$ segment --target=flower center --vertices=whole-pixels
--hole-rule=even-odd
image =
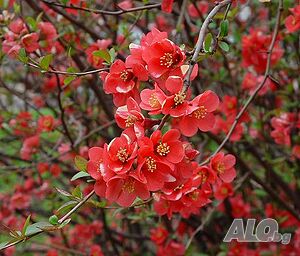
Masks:
[[[160,105],[156,94],[152,93],[154,94],[151,94],[151,95],[148,102],[149,102],[149,103],[152,108],[158,108]]]
[[[225,169],[225,165],[222,163],[218,163],[217,168],[218,173],[220,174],[224,173]]]
[[[147,157],[146,160],[146,166],[147,164],[148,171],[153,172],[155,171],[157,167],[156,162],[156,160],[151,157]]]
[[[134,192],[135,190],[135,186],[134,188],[135,181],[132,179],[126,181],[125,182],[122,187],[122,190],[130,194]]]
[[[180,184],[182,185],[178,185],[175,189],[174,187],[173,191],[181,190],[184,186],[184,184]]]
[[[173,57],[171,53],[166,53],[161,57],[160,58],[160,65],[163,66],[167,66],[165,67],[170,68],[172,66],[173,62]]]
[[[182,92],[180,92],[176,94],[175,95],[174,99],[175,105],[176,106],[181,104],[185,101],[186,95],[185,93],[181,91]]]
[[[202,184],[206,182],[208,177],[209,176],[205,173],[201,171],[199,173],[198,171],[198,176],[200,176],[202,183]]]
[[[127,128],[132,126],[138,119],[136,116],[130,115],[129,115],[125,121],[125,125]]]
[[[124,81],[125,82],[126,82],[132,79],[133,76],[132,72],[125,70],[121,72],[120,73],[120,79]]]
[[[207,114],[207,110],[204,106],[200,106],[197,110],[193,112],[194,117],[198,119],[203,119]]]
[[[159,143],[156,150],[159,155],[162,156],[166,156],[170,151],[170,146],[166,143],[159,142]]]
[[[122,148],[122,147],[118,150],[117,155],[118,159],[123,163],[126,162],[129,156],[128,152],[127,154],[127,150],[126,148]]]
[[[49,120],[45,120],[43,124],[44,124],[45,127],[50,127],[51,125],[51,121]]]
[[[196,201],[198,199],[199,193],[200,192],[195,191],[193,192],[188,194],[188,198],[189,197],[194,201]]]

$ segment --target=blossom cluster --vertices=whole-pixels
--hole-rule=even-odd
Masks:
[[[101,197],[125,207],[131,206],[137,197],[143,200],[148,200],[152,195],[155,200],[154,207],[158,214],[171,216],[175,212],[179,212],[186,217],[211,201],[213,193],[213,187],[218,188],[224,183],[230,183],[236,175],[234,167],[236,157],[220,152],[213,157],[208,165],[200,166],[196,159],[199,152],[192,148],[191,144],[184,140],[183,135],[190,137],[196,134],[198,130],[206,132],[212,130],[215,124],[215,118],[214,111],[219,107],[219,99],[213,91],[208,90],[193,98],[191,96],[191,91],[187,90],[184,83],[186,77],[185,52],[179,47],[167,38],[166,33],[154,29],[143,37],[139,45],[130,44],[131,53],[125,61],[117,60],[111,65],[110,71],[101,73],[105,92],[113,95],[114,102],[117,107],[115,118],[118,126],[124,130],[121,135],[102,147],[93,147],[89,149],[89,158],[87,169],[90,174],[95,180],[95,192]],[[156,125],[160,122],[156,117],[168,116],[172,117],[171,128],[163,133]],[[192,80],[197,74],[197,67],[195,67],[191,76]]]
[[[23,48],[29,53],[35,52],[36,50],[41,49],[47,52],[51,52],[53,48],[59,47],[59,44],[56,39],[58,35],[56,30],[54,26],[49,22],[38,22],[34,24],[30,31],[22,19],[18,18],[10,23],[8,27],[9,31],[4,35],[5,39],[2,44],[2,48],[3,52],[11,56],[16,56],[21,48]]]

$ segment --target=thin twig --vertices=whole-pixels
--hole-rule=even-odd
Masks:
[[[89,194],[80,201],[75,207],[71,209],[68,213],[58,220],[58,223],[62,223],[66,220],[75,212],[84,204],[94,195],[95,191],[93,189]],[[44,232],[44,230],[42,230],[30,236],[26,236],[22,239],[15,241],[11,243],[9,243],[5,246],[0,249],[0,251],[4,250],[8,248],[18,244],[35,236]]]
[[[121,9],[117,11],[112,11],[95,9],[84,7],[77,6],[73,5],[68,5],[54,2],[45,0],[40,0],[43,2],[48,5],[58,6],[59,7],[77,10],[99,14],[115,16],[122,15],[122,14],[136,12],[144,10],[157,9],[161,7],[161,4],[151,4],[138,7],[131,8],[127,9]]]
[[[60,80],[58,74],[56,74],[56,78],[58,90],[57,98],[58,104],[61,114],[61,120],[63,128],[67,137],[68,138],[71,145],[71,148],[74,149],[74,142],[72,138],[67,125],[65,121],[65,111],[62,103],[61,96],[61,95],[63,91],[60,84]]]
[[[103,71],[107,71],[110,69],[108,68],[103,68],[92,70],[87,71],[83,72],[71,72],[55,70],[50,70],[44,71],[46,70],[41,70],[42,69],[39,66],[32,63],[27,63],[28,66],[38,69],[43,73],[47,73],[60,75],[77,76],[83,76],[98,73]]]
[[[203,162],[199,164],[201,165],[205,165],[210,161],[211,157],[215,156],[223,147],[230,138],[240,119],[247,109],[258,93],[263,87],[267,80],[270,74],[271,60],[272,54],[275,44],[279,29],[281,15],[283,8],[282,0],[279,1],[277,16],[276,17],[276,22],[271,42],[267,52],[268,57],[267,58],[267,62],[265,72],[263,79],[259,84],[252,95],[249,97],[246,103],[236,116],[234,121],[229,131],[226,136],[222,142],[213,154]]]
[[[191,79],[191,75],[194,67],[197,61],[198,56],[202,49],[205,38],[207,28],[210,23],[212,18],[218,13],[221,8],[229,4],[231,4],[232,0],[224,0],[223,2],[217,3],[205,19],[200,29],[197,42],[194,48],[194,53],[191,60],[190,61],[189,67],[185,78],[184,81],[185,87],[185,91],[189,87]]]

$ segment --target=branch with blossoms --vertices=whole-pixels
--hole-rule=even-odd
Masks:
[[[287,255],[289,250],[298,250],[300,210],[297,195],[300,191],[298,169],[300,154],[299,80],[295,70],[299,69],[298,47],[299,39],[295,32],[300,30],[299,7],[281,0],[277,4],[240,0],[200,1],[176,1],[170,0],[143,2],[129,0],[108,2],[72,0],[54,1],[10,0],[3,3],[7,10],[0,15],[1,53],[0,105],[4,109],[0,114],[0,143],[4,149],[0,153],[1,190],[0,220],[1,224],[0,249],[9,255],[33,252],[56,256],[60,253],[100,256],[105,255],[141,254],[182,256],[204,252],[208,254],[232,254],[236,252],[258,254],[262,251]],[[231,243],[225,245],[221,242],[233,218],[277,218],[281,232],[294,232],[294,239],[289,246]],[[26,241],[26,245],[14,247]]]

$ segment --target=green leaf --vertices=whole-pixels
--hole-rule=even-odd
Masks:
[[[110,62],[108,63],[113,63],[117,55],[115,49],[113,48],[112,47],[109,51],[110,58]]]
[[[93,56],[99,57],[105,60],[106,62],[111,63],[111,57],[110,53],[106,50],[96,50],[98,51],[94,51],[93,54],[92,52]]]
[[[87,160],[81,156],[80,155],[76,155],[74,160],[75,164],[75,165],[79,171],[81,171],[86,172],[87,170]]]
[[[16,3],[15,2],[13,6],[14,12],[15,14],[19,14],[20,12],[20,5]]]
[[[26,64],[28,63],[28,58],[26,52],[24,48],[21,48],[19,51],[18,55],[18,59],[22,62]]]
[[[86,177],[90,177],[90,174],[86,172],[82,171],[79,172],[72,177],[71,180],[72,181],[76,180],[80,178]]]
[[[43,70],[48,71],[49,67],[49,66],[51,63],[53,58],[52,54],[50,54],[45,56],[41,59],[40,64],[40,66]]]
[[[76,186],[76,187],[72,192],[72,194],[73,196],[78,198],[81,199],[83,198],[83,195],[81,191],[80,186]]]
[[[205,38],[204,44],[204,48],[205,52],[209,52],[211,51],[210,49],[213,41],[213,37],[211,33],[208,33]]]
[[[59,227],[60,229],[67,225],[71,220],[71,218],[66,219],[63,223],[61,223]]]
[[[220,43],[219,41],[219,45],[222,50],[226,52],[228,52],[230,48],[229,49],[229,45],[225,42],[221,41]]]
[[[49,217],[49,223],[53,225],[55,225],[59,224],[58,221],[58,217],[55,215],[51,215],[53,216]]]
[[[69,197],[72,197],[72,195],[68,192],[64,190],[59,188],[55,188],[61,195]]]
[[[226,37],[228,34],[228,30],[229,24],[228,20],[223,20],[220,25],[220,36],[222,37]]]
[[[26,21],[32,31],[36,31],[37,29],[37,23],[35,19],[29,16],[29,17],[26,18]]]
[[[23,227],[22,232],[23,235],[25,235],[28,225],[29,227],[31,215],[29,215],[26,220]]]
[[[42,15],[43,17],[44,12],[42,12],[37,16],[36,21],[38,24],[42,19]]]
[[[73,207],[74,206],[79,202],[73,200],[71,201],[69,201],[65,203],[57,209],[57,212],[64,211],[68,209]]]
[[[64,85],[69,85],[72,81],[76,79],[76,76],[69,76],[65,78],[64,81]]]
[[[53,226],[47,222],[38,222],[28,226],[26,232],[25,231],[25,236],[31,236],[35,234],[39,233],[45,229],[46,227],[48,228],[52,228]]]

